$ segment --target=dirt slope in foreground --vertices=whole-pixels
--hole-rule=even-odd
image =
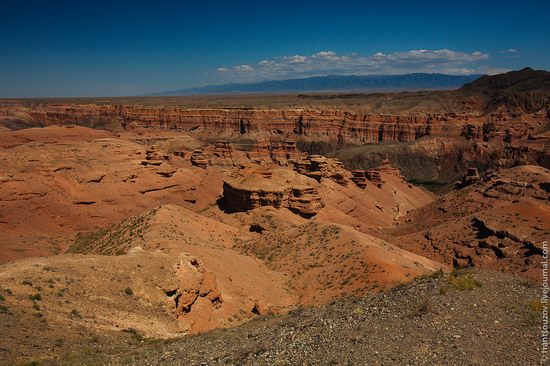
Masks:
[[[516,276],[501,273],[478,271],[459,275],[451,280],[447,277],[420,279],[409,285],[381,294],[358,299],[341,300],[326,306],[300,310],[285,316],[263,318],[236,328],[211,332],[206,334],[163,342],[145,342],[134,347],[124,346],[101,356],[93,352],[82,350],[75,351],[62,364],[73,365],[150,365],[402,365],[539,365],[540,357],[537,301],[538,294],[531,284]]]
[[[258,315],[251,310],[259,303],[276,306],[282,309],[292,304],[292,298],[282,287],[282,276],[267,270],[259,262],[247,257],[229,266],[230,274],[222,273],[207,262],[203,263],[202,258],[209,260],[205,255],[199,258],[188,254],[174,255],[133,249],[128,254],[119,256],[73,255],[66,254],[45,258],[30,258],[0,265],[0,326],[1,332],[0,364],[17,364],[31,358],[56,357],[58,353],[87,342],[102,342],[126,337],[123,332],[142,335],[151,338],[167,338],[237,324]],[[225,258],[235,262],[235,256],[228,252]],[[235,284],[228,281],[233,276]]]

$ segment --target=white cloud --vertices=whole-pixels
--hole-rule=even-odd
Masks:
[[[246,65],[239,65],[234,67],[233,69],[238,71],[239,72],[249,73],[254,71],[254,69],[252,66],[248,65],[244,64]]]
[[[334,74],[361,75],[400,74],[418,72],[440,73],[455,74],[459,75],[477,73],[485,73],[491,67],[479,64],[489,59],[489,54],[478,51],[468,52],[455,51],[447,49],[435,50],[428,50],[420,49],[401,52],[395,52],[387,54],[379,52],[369,56],[362,56],[354,53],[342,55],[332,51],[323,51],[310,55],[298,55],[277,57],[269,60],[264,60],[252,65],[238,65],[231,67],[221,67],[217,69],[219,75],[226,81],[251,81],[292,78]]]
[[[503,55],[503,57],[506,58],[510,59],[511,58],[517,58],[519,55],[519,51],[518,49],[511,48],[507,49],[500,50],[501,55],[502,53]]]

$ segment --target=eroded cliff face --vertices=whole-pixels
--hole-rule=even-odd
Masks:
[[[118,105],[97,105],[93,104],[71,105],[47,104],[30,108],[19,106],[0,106],[0,115],[4,120],[15,119],[34,126],[45,126],[59,124],[76,124],[91,127],[113,128],[117,126],[124,128],[132,127],[186,130],[206,129],[211,132],[226,132],[243,135],[258,132],[295,134],[299,136],[314,137],[332,141],[359,143],[397,141],[407,142],[436,133],[449,117],[443,115],[405,116],[357,114],[339,110],[324,110],[320,111],[299,109],[271,110],[257,109],[196,109]]]
[[[249,168],[243,169],[223,181],[223,195],[226,202],[227,210],[232,212],[247,211],[263,206],[271,206],[277,208],[287,208],[293,212],[304,217],[313,217],[324,205],[318,193],[318,184],[314,180],[287,169],[277,169],[273,170],[265,169],[258,170]]]

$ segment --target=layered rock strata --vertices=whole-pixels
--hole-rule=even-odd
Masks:
[[[144,165],[152,165],[156,166],[160,165],[165,161],[169,160],[169,156],[165,153],[159,145],[153,145],[146,149],[146,157],[144,161],[142,161],[143,166]]]
[[[247,152],[247,156],[251,162],[257,163],[262,165],[275,163],[281,166],[288,166],[290,162],[300,159],[305,158],[305,153],[298,151],[294,140],[288,139],[282,143],[275,141],[268,141],[264,139],[259,139],[252,147],[251,151]]]
[[[210,165],[215,165],[230,166],[235,165],[235,160],[233,154],[233,147],[226,141],[222,141],[220,140],[215,143],[214,149],[212,155],[214,156],[210,160]]]
[[[367,181],[364,170],[355,170],[353,171],[352,172],[352,176],[351,180],[361,189],[365,189],[367,185]]]
[[[383,181],[381,176],[380,171],[379,171],[375,169],[365,170],[365,177],[379,188],[381,188],[385,182]]]
[[[332,180],[343,186],[347,186],[352,174],[344,168],[342,162],[335,158],[329,158],[318,155],[310,155],[305,159],[294,162],[294,170],[299,173],[319,181],[323,178],[331,179]]]
[[[324,110],[320,111],[297,109],[275,110],[249,109],[191,109],[172,107],[154,107],[123,105],[105,105],[83,104],[64,105],[60,104],[35,105],[32,109],[23,108],[26,122],[39,126],[45,126],[57,124],[77,124],[92,127],[134,127],[183,130],[205,129],[218,132],[222,131],[240,134],[247,134],[260,131],[292,133],[305,136],[319,137],[330,140],[339,140],[356,143],[395,141],[411,141],[427,135],[435,134],[449,118],[444,115],[407,116],[385,115],[370,115],[337,110]],[[13,111],[13,105],[10,110],[1,111],[5,114],[20,115],[22,111]]]
[[[192,165],[205,169],[207,168],[209,162],[208,158],[201,149],[197,149],[192,152],[190,159],[192,164]]]
[[[313,217],[324,205],[318,193],[316,182],[308,178],[287,169],[264,170],[244,169],[225,179],[223,185],[223,194],[227,211],[233,212],[246,211],[263,206],[271,206],[277,208],[286,208],[304,217]]]

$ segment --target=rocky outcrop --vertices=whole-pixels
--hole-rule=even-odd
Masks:
[[[184,256],[176,265],[175,274],[176,280],[179,286],[173,289],[171,288],[164,290],[169,299],[167,306],[173,309],[175,315],[180,321],[184,327],[190,329],[193,324],[189,322],[187,314],[191,312],[193,305],[197,309],[207,308],[206,314],[193,314],[193,318],[199,318],[220,307],[223,301],[222,294],[218,287],[215,274],[211,272],[207,272],[201,262],[196,258],[187,258]],[[199,303],[205,303],[201,306],[198,306]]]
[[[231,166],[235,165],[235,160],[233,154],[234,148],[226,141],[219,140],[215,144],[214,149],[212,155],[213,155],[209,162],[211,166],[212,165]]]
[[[249,152],[247,152],[247,156],[251,162],[263,165],[270,164],[272,163],[272,159],[270,153],[270,145],[268,141],[264,139],[260,139],[254,144]]]
[[[213,145],[209,145],[199,149],[195,149],[188,158],[191,162],[191,164],[205,169],[209,166],[232,167],[248,163],[249,160],[244,153],[233,148],[233,146],[227,141],[219,140]]]
[[[312,217],[324,206],[317,190],[316,182],[287,169],[263,170],[245,169],[224,180],[223,187],[223,194],[227,211],[234,212],[246,211],[263,206],[271,206],[277,208],[286,208],[304,217]]]
[[[375,169],[370,169],[372,170],[366,170],[365,172],[365,176],[368,180],[372,182],[379,188],[381,188],[385,182],[383,181],[381,176],[380,171],[379,171]]]
[[[252,146],[252,150],[248,152],[247,155],[251,162],[257,163],[262,165],[275,163],[281,166],[287,166],[294,160],[305,158],[305,153],[298,151],[295,141],[290,139],[285,140],[281,143],[277,141],[273,141],[269,142],[265,139],[261,139]]]
[[[543,243],[550,233],[547,223],[550,217],[548,193],[544,188],[550,176],[550,171],[542,167],[525,165],[507,169],[500,169],[478,178],[477,169],[471,169],[466,173],[464,181],[467,185],[461,189],[456,189],[440,197],[434,202],[410,213],[402,229],[410,234],[398,237],[394,243],[443,262],[457,266],[472,266],[501,271],[512,271],[534,278],[540,278],[540,263],[543,251]]]
[[[351,180],[361,189],[365,189],[367,185],[367,181],[364,170],[355,170],[353,171],[352,172],[352,176]]]
[[[457,182],[455,186],[458,189],[471,185],[480,181],[480,176],[478,172],[478,169],[474,167],[469,167],[467,171],[463,177],[461,181]]]
[[[169,159],[169,157],[162,149],[159,145],[153,145],[146,149],[146,157],[144,161],[142,161],[142,165],[149,165],[158,166]]]
[[[382,187],[385,182],[382,177],[381,173],[393,175],[403,180],[405,179],[401,174],[399,169],[391,165],[387,155],[386,155],[382,161],[382,165],[376,168],[367,170],[356,170],[352,171],[352,176],[351,180],[360,188],[364,189],[367,184],[366,180],[367,180],[375,184],[378,188],[382,188]]]
[[[318,155],[309,155],[306,159],[294,161],[294,170],[301,174],[305,175],[318,181],[322,178],[330,179],[343,186],[347,186],[352,174],[344,168],[342,162],[335,158],[329,158]]]
[[[385,155],[381,166],[377,167],[376,170],[381,173],[389,174],[394,175],[402,179],[404,179],[401,174],[399,168],[392,166],[388,157],[388,155]]]
[[[208,159],[205,155],[201,149],[197,149],[192,152],[190,159],[192,164],[192,165],[205,169],[207,168],[209,160]]]

